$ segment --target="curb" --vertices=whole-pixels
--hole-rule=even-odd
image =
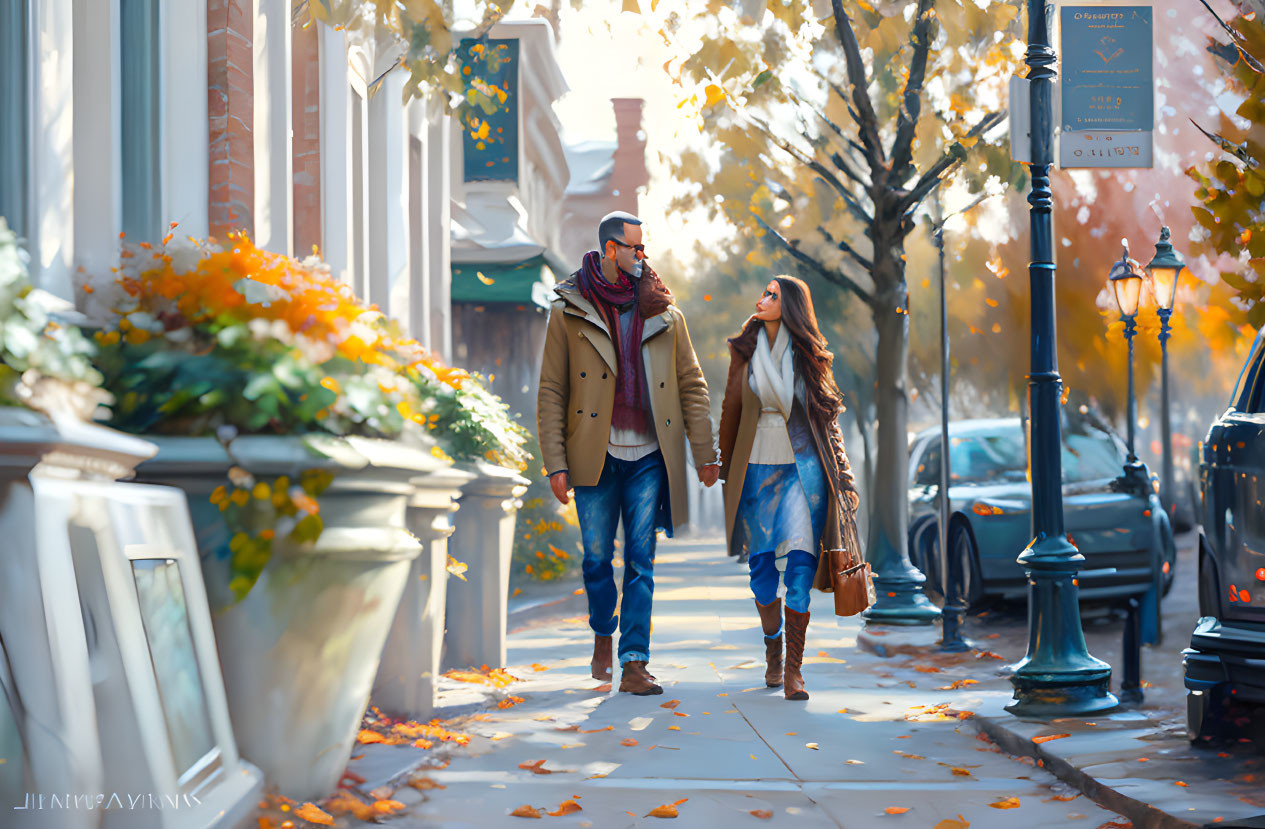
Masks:
[[[1077,789],[1094,802],[1129,819],[1136,829],[1202,829],[1206,824],[1179,818],[1120,792],[1100,782],[1068,761],[1029,739],[1018,735],[1006,728],[999,719],[975,716],[970,720],[978,732],[984,735],[1009,754],[1033,758],[1039,766]]]

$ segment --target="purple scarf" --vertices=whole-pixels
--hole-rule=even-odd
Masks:
[[[632,429],[642,432],[647,430],[646,412],[648,405],[645,398],[641,357],[641,344],[644,320],[637,306],[638,282],[620,269],[618,283],[611,283],[602,275],[600,254],[596,251],[589,251],[585,256],[577,279],[581,296],[596,307],[616,345],[618,373],[612,425],[617,428]],[[634,311],[627,330],[621,330],[620,320],[621,308],[626,311],[630,305]]]

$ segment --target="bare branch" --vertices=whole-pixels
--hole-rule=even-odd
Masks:
[[[745,117],[771,141],[822,178],[843,198],[850,211],[861,221],[867,224],[873,223],[873,219],[843,182],[826,167],[794,145],[776,135],[768,124],[756,117],[749,115]]]
[[[1199,0],[1205,8],[1217,21],[1221,27],[1230,37],[1236,50],[1244,61],[1255,71],[1259,74],[1265,74],[1265,68],[1241,46],[1243,39],[1242,35],[1227,24],[1212,8],[1206,0]]]
[[[848,276],[828,268],[813,257],[805,253],[779,233],[761,217],[752,213],[756,223],[772,237],[776,243],[801,265],[825,279],[851,292],[873,309],[874,297]]]
[[[921,174],[916,184],[901,201],[901,213],[907,217],[941,181],[945,175],[961,163],[966,157],[968,153],[966,146],[959,140],[950,145],[942,156],[927,170]],[[977,138],[1004,118],[1003,113],[996,112],[985,115],[963,138]]]
[[[898,114],[896,135],[892,150],[892,168],[894,180],[902,182],[908,178],[912,159],[912,146],[921,109],[921,97],[932,38],[930,33],[931,23],[934,17],[934,0],[919,0],[910,39],[913,49],[908,78],[904,88],[902,105]]]
[[[872,172],[884,167],[885,157],[879,134],[878,119],[868,92],[868,80],[858,41],[850,19],[840,0],[832,0],[832,9],[836,24],[836,32],[845,53],[845,64],[852,91],[852,100],[856,108],[854,115],[857,121],[862,144]]]
[[[1192,119],[1191,123],[1210,140],[1225,152],[1233,156],[1245,165],[1251,168],[1258,168],[1260,162],[1251,155],[1246,143],[1240,144],[1235,144],[1219,134],[1210,133]]]
[[[873,267],[873,262],[861,254],[845,241],[836,240],[830,233],[823,228],[818,228],[818,230],[829,243],[833,245],[838,249],[851,257],[861,268],[867,272],[871,271]]]

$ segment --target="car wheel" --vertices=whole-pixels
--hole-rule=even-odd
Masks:
[[[1161,554],[1161,559],[1163,571],[1161,582],[1161,596],[1164,597],[1168,595],[1174,583],[1176,562],[1176,550],[1171,523],[1166,513],[1161,510],[1158,515],[1159,520],[1158,524],[1160,532]]]
[[[936,522],[929,522],[918,529],[912,537],[909,552],[911,563],[926,577],[922,587],[925,594],[935,602],[942,599],[939,559],[939,536]]]
[[[984,597],[983,585],[979,573],[978,554],[972,534],[964,521],[956,520],[950,524],[949,539],[949,548],[956,561],[960,563],[959,571],[962,577],[961,596],[969,612],[980,608]]]

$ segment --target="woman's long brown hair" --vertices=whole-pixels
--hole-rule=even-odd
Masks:
[[[843,410],[842,395],[833,376],[833,357],[819,328],[808,285],[799,278],[788,276],[775,276],[775,280],[781,290],[781,324],[785,326],[791,338],[798,370],[805,380],[806,399],[809,417],[826,424],[834,422]],[[739,335],[730,340],[731,348],[748,362],[754,352],[759,329],[764,324],[753,317],[747,321]]]

